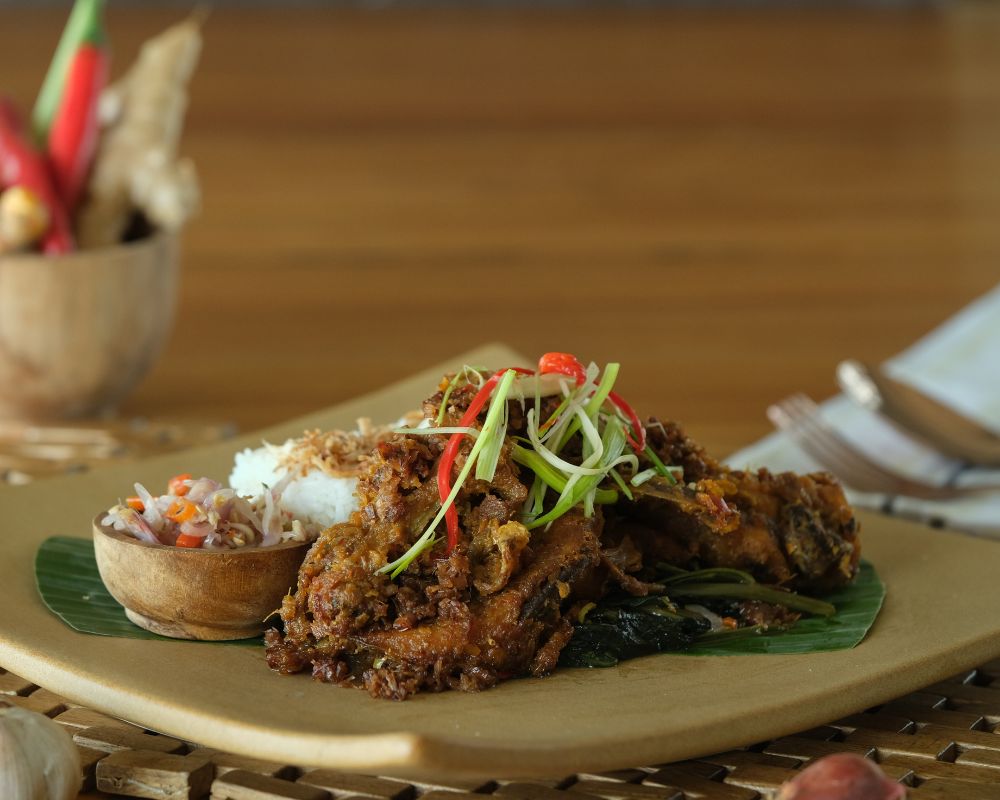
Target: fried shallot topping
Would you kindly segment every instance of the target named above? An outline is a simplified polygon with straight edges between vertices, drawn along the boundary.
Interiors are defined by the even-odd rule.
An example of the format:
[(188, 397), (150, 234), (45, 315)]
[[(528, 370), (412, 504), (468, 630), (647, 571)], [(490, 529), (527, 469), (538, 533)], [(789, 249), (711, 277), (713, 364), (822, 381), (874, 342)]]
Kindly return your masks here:
[(332, 477), (353, 477), (363, 471), (374, 448), (389, 437), (397, 427), (415, 427), (424, 418), (420, 411), (412, 411), (407, 413), (399, 423), (375, 426), (370, 418), (364, 416), (356, 421), (357, 429), (353, 431), (323, 431), (319, 429), (308, 430), (300, 437), (294, 440), (291, 449), (281, 454), (278, 465), (292, 474), (300, 476), (315, 468)]

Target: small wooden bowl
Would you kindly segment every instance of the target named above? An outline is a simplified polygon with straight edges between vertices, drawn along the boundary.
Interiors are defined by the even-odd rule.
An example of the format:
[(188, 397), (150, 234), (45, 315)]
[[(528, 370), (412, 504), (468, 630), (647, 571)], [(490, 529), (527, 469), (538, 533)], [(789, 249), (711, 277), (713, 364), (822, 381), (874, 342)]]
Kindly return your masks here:
[(179, 267), (178, 240), (175, 234), (159, 233), (135, 242), (52, 257), (38, 254), (0, 254), (0, 417), (43, 420), (110, 413), (152, 366), (166, 342), (173, 322)]
[(96, 561), (104, 584), (115, 599), (124, 606), (129, 620), (148, 631), (174, 638), (205, 640), (231, 640), (254, 637), (263, 632), (263, 621), (277, 609), (286, 593), (295, 587), (299, 568), (309, 548), (310, 543), (288, 543), (267, 547), (245, 548), (221, 551), (181, 548), (150, 544), (101, 524), (104, 512), (93, 520)]

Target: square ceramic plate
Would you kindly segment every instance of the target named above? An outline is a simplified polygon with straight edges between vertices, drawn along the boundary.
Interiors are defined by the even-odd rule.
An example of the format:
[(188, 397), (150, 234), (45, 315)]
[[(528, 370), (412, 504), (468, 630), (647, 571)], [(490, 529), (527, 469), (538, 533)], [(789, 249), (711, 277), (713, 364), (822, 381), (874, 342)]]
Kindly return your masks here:
[(423, 694), (403, 703), (371, 699), (365, 692), (319, 684), (306, 675), (283, 677), (268, 671), (261, 650), (240, 646), (116, 639), (75, 633), (45, 609), (35, 590), (32, 565), (39, 542), (52, 535), (90, 536), (90, 519), (137, 480), (156, 486), (180, 471), (226, 477), (235, 449), (298, 434), (306, 427), (350, 427), (360, 415), (386, 421), (419, 404), (446, 371), (465, 363), (500, 365), (527, 361), (505, 347), (493, 346), (470, 352), (367, 397), (221, 445), (0, 491), (0, 584), (5, 612), (0, 617), (0, 665), (72, 699), (162, 732), (210, 746), (287, 763), (412, 776), (439, 774), (531, 777), (663, 762), (702, 755), (797, 731), (861, 710), (1000, 655), (998, 545), (876, 516), (863, 516), (863, 548), (889, 587), (885, 606), (867, 640), (853, 650), (811, 655), (724, 657), (650, 656), (607, 670), (561, 670), (549, 678), (512, 680), (482, 694)]

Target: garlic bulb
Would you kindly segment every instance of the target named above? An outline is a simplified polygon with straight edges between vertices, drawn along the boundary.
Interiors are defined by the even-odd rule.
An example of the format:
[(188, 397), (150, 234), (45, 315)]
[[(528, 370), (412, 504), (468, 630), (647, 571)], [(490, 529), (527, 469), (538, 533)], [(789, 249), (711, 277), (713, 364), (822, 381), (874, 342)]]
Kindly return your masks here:
[(0, 797), (4, 800), (75, 800), (81, 787), (82, 775), (78, 751), (70, 736), (61, 725), (42, 715), (0, 701)]

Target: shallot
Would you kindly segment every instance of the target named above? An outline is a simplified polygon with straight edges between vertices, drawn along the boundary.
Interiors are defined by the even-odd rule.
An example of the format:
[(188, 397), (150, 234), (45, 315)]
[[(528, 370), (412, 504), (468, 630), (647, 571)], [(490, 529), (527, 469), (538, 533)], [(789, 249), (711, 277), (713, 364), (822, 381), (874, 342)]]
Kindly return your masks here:
[(837, 753), (822, 758), (811, 764), (782, 786), (775, 800), (904, 800), (907, 791), (904, 786), (889, 779), (874, 762), (859, 755), (848, 753)]
[(155, 496), (140, 483), (133, 484), (137, 494), (111, 507), (102, 518), (101, 524), (131, 535), (146, 543), (191, 548), (224, 549), (248, 546), (271, 546), (286, 541), (302, 541), (316, 537), (320, 526), (310, 524), (307, 529), (300, 525), (294, 528), (291, 514), (280, 506), (281, 495), (290, 480), (287, 476), (272, 487), (264, 487), (261, 495), (251, 498), (241, 497), (233, 490), (210, 478), (193, 478), (188, 472), (170, 478), (166, 494)]

